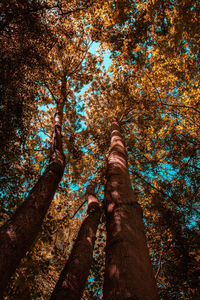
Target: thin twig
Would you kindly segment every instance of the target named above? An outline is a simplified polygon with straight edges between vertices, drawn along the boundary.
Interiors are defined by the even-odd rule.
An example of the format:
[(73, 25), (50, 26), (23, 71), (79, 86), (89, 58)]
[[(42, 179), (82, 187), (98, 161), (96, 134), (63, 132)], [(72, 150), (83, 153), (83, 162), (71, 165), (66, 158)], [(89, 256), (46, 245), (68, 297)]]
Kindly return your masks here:
[(84, 205), (87, 201), (88, 200), (84, 200), (75, 212), (71, 218), (72, 220), (78, 212)]
[[(93, 178), (90, 182), (93, 181), (94, 182), (98, 180), (101, 176), (103, 176), (104, 167), (101, 167), (100, 170), (94, 179)], [(74, 213), (71, 218), (72, 220), (75, 216), (79, 211), (85, 204), (87, 201), (87, 199), (83, 201), (78, 208)], [(83, 196), (84, 197), (86, 196), (86, 192)], [(91, 183), (87, 184), (89, 185)]]
[(81, 61), (79, 61), (79, 62), (69, 74), (66, 75), (69, 77), (78, 71), (82, 64), (85, 59), (90, 47), (91, 43), (90, 43), (84, 53), (82, 59), (81, 57)]
[(65, 12), (64, 13), (60, 7), (61, 13), (60, 15), (66, 16), (67, 15), (78, 12), (79, 11), (87, 9), (92, 6), (95, 2), (96, 1), (92, 1), (91, 3), (85, 6), (76, 8), (77, 9), (67, 11)]
[(44, 81), (44, 84), (45, 86), (49, 91), (53, 99), (54, 99), (56, 105), (58, 102), (58, 98), (57, 100), (53, 93), (51, 89), (47, 83), (47, 82)]
[(134, 171), (132, 171), (132, 174), (135, 175), (142, 180), (147, 184), (152, 187), (152, 189), (156, 190), (157, 191), (162, 195), (168, 198), (169, 199), (179, 207), (180, 207), (180, 206), (176, 200), (175, 201), (174, 197), (171, 196), (164, 192), (164, 191), (157, 188), (152, 184), (149, 182), (136, 172)]
[(159, 264), (155, 277), (156, 280), (158, 276), (161, 269), (162, 262), (163, 250), (164, 249), (163, 246), (162, 247), (159, 260)]
[(176, 107), (180, 108), (184, 108), (191, 109), (199, 113), (200, 113), (200, 111), (197, 109), (191, 106), (174, 104), (169, 104), (161, 102), (162, 105)]

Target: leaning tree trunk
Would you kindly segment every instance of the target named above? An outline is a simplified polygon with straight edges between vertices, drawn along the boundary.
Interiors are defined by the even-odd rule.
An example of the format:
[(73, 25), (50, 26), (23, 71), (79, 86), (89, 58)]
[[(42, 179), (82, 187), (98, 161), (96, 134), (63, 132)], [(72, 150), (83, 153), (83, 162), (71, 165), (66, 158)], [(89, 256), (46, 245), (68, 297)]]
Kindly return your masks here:
[(81, 299), (89, 272), (92, 262), (93, 255), (93, 251), (97, 228), (99, 223), (100, 219), (101, 212), (98, 200), (94, 194), (94, 187), (92, 182), (87, 189), (87, 199), (88, 205), (87, 216), (83, 222), (80, 229), (76, 240), (71, 253), (67, 262), (62, 272), (54, 290), (51, 296), (50, 300), (77, 300)]
[(54, 131), (51, 148), (50, 162), (44, 173), (30, 192), (27, 198), (21, 206), (17, 210), (13, 217), (8, 221), (4, 225), (0, 230), (0, 295), (5, 290), (13, 273), (14, 273), (20, 262), (32, 245), (39, 231), (40, 231), (43, 220), (52, 200), (63, 174), (65, 166), (65, 158), (62, 147), (61, 133), (62, 113), (56, 112), (54, 119)]
[(105, 195), (104, 204), (105, 202), (107, 236), (105, 273), (103, 294), (104, 292), (104, 300), (114, 300), (137, 299), (142, 300), (149, 299), (158, 299), (156, 284), (149, 255), (144, 231), (144, 227), (142, 219), (142, 210), (137, 202), (132, 189), (127, 164), (127, 156), (123, 140), (120, 134), (120, 126), (117, 121), (112, 123), (111, 144), (110, 153), (108, 159), (106, 174)]

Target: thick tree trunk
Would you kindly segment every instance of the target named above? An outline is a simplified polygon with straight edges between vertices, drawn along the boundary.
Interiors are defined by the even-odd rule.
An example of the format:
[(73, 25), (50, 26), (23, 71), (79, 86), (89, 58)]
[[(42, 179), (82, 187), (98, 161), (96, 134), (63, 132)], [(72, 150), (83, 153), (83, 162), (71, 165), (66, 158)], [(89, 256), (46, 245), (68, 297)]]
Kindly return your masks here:
[(8, 221), (4, 225), (0, 230), (0, 295), (5, 290), (13, 273), (14, 273), (20, 262), (32, 245), (39, 231), (40, 231), (43, 220), (52, 200), (63, 174), (65, 166), (65, 159), (62, 147), (61, 132), (61, 120), (62, 116), (58, 113), (55, 114), (54, 132), (52, 141), (50, 162), (44, 173), (30, 192), (27, 198), (21, 206), (17, 210), (13, 217)]
[(87, 216), (82, 224), (80, 229), (76, 240), (71, 253), (67, 262), (62, 272), (50, 299), (51, 300), (77, 300), (81, 299), (89, 272), (92, 262), (93, 255), (93, 251), (97, 229), (100, 219), (101, 212), (100, 207), (98, 201), (93, 192), (91, 192), (91, 184), (90, 186), (90, 190), (87, 189), (87, 197), (88, 205)]
[(118, 122), (112, 122), (111, 144), (110, 155), (109, 154), (106, 173), (105, 196), (104, 200), (106, 212), (107, 241), (106, 250), (106, 260), (104, 284), (104, 300), (114, 300), (137, 299), (141, 300), (150, 299), (158, 299), (157, 289), (147, 246), (142, 218), (142, 210), (137, 202), (132, 189), (127, 164), (127, 156), (122, 138), (120, 134), (120, 127)]

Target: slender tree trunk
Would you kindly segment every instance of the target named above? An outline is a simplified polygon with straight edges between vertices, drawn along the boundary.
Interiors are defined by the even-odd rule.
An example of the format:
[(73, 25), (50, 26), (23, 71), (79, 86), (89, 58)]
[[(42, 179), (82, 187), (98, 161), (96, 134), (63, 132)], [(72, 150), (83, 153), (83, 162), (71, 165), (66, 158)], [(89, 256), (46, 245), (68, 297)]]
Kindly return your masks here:
[(93, 251), (97, 229), (100, 219), (101, 212), (99, 204), (97, 199), (94, 194), (94, 188), (89, 185), (89, 189), (87, 189), (87, 199), (88, 205), (87, 216), (82, 224), (76, 240), (71, 253), (67, 262), (62, 272), (50, 299), (51, 300), (77, 300), (81, 299), (89, 272), (92, 262), (93, 255)]
[(3, 225), (0, 230), (0, 295), (5, 290), (13, 273), (14, 273), (20, 262), (32, 245), (39, 231), (40, 231), (43, 220), (52, 200), (63, 174), (65, 166), (65, 158), (62, 147), (61, 133), (62, 113), (56, 112), (54, 119), (54, 130), (51, 148), (50, 162), (44, 173), (30, 192), (27, 198), (21, 206), (17, 210), (13, 217)]
[(117, 121), (112, 123), (111, 144), (110, 154), (108, 160), (106, 173), (105, 196), (104, 200), (106, 213), (107, 240), (106, 251), (106, 262), (104, 284), (104, 300), (114, 300), (137, 299), (141, 300), (150, 299), (158, 299), (157, 289), (147, 246), (142, 218), (142, 210), (137, 202), (132, 189), (127, 164), (127, 155), (125, 149), (124, 143), (120, 134), (120, 126)]

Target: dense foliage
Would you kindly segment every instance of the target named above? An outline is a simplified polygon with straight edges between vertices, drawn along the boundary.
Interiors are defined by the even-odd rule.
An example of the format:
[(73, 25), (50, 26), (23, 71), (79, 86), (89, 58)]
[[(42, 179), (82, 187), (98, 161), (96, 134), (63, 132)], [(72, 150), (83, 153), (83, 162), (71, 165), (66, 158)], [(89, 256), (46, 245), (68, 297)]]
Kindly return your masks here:
[[(63, 106), (63, 146), (67, 161), (65, 173), (34, 246), (23, 260), (16, 272), (5, 299), (48, 299), (65, 263), (86, 211), (84, 194), (89, 180), (100, 173), (97, 195), (101, 203), (103, 198), (104, 170), (110, 142), (110, 124), (116, 117), (122, 121), (125, 141), (128, 154), (132, 185), (138, 200), (143, 209), (147, 240), (158, 285), (160, 297), (164, 299), (199, 299), (198, 283), (200, 272), (199, 228), (200, 168), (199, 108), (200, 80), (199, 66), (200, 32), (199, 17), (200, 5), (199, 1), (162, 1), (122, 0), (72, 1), (34, 0), (28, 1), (10, 0), (0, 3), (1, 75), (0, 91), (1, 141), (0, 155), (1, 175), (1, 201), (0, 212), (2, 224), (12, 216), (48, 163), (49, 151), (52, 134), (53, 118), (56, 107)], [(104, 267), (105, 227), (103, 215), (98, 231), (94, 254), (94, 261), (83, 299), (101, 299)], [(104, 51), (109, 53), (112, 62), (109, 67), (104, 67)], [(98, 49), (94, 55), (93, 48)]]

